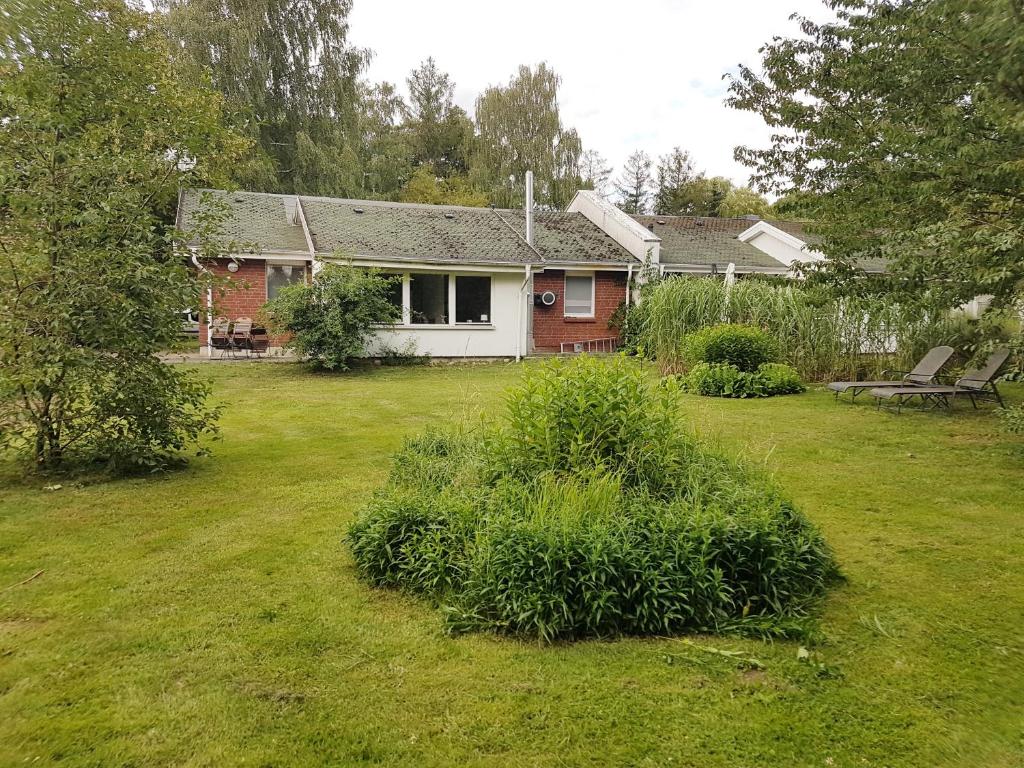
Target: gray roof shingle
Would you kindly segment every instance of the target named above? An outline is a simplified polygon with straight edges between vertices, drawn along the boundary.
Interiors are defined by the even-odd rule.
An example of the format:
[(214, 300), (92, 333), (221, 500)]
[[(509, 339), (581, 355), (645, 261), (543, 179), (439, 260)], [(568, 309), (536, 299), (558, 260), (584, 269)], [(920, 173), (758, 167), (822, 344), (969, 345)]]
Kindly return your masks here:
[(654, 232), (661, 239), (660, 256), (661, 262), (668, 265), (710, 266), (716, 263), (721, 269), (730, 262), (741, 268), (766, 268), (785, 269), (784, 265), (752, 245), (738, 240), (737, 236), (758, 222), (749, 219), (678, 216), (661, 216), (635, 215), (631, 217)]
[[(580, 213), (535, 212), (535, 251), (525, 242), (525, 213), (521, 211), (395, 203), (301, 196), (302, 209), (318, 254), (336, 253), (373, 259), (520, 264), (544, 262), (628, 264), (635, 261), (630, 254)], [(261, 251), (308, 251), (301, 226), (288, 223), (285, 200), (294, 196), (240, 192), (211, 192), (229, 205), (229, 216), (223, 227), (225, 237), (255, 244)], [(198, 205), (200, 191), (183, 193), (179, 218), (186, 231)]]

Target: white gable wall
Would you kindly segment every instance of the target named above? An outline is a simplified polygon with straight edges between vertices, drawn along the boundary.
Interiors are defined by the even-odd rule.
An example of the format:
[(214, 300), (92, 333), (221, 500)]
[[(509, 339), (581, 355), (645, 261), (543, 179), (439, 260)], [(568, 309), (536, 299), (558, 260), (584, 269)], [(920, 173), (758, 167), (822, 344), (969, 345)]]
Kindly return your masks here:
[(637, 259), (641, 263), (650, 258), (652, 265), (660, 264), (660, 238), (628, 215), (591, 190), (579, 190), (567, 208), (567, 212), (579, 212), (602, 230)]
[(805, 241), (780, 229), (764, 221), (759, 221), (736, 237), (741, 241), (749, 244), (780, 262), (782, 266), (789, 268), (796, 262), (818, 261), (824, 258), (822, 254), (810, 248)]

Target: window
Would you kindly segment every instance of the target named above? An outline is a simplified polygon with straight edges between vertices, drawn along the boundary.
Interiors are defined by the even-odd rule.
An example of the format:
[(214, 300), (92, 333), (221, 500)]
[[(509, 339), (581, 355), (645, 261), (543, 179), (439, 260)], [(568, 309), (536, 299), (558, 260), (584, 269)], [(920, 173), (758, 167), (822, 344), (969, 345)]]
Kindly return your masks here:
[(594, 275), (571, 275), (567, 274), (565, 278), (564, 291), (564, 314), (568, 317), (594, 317)]
[(490, 323), (491, 281), (490, 276), (456, 276), (455, 281), (455, 319), (457, 323)]
[(306, 278), (306, 265), (267, 264), (266, 279), (267, 301), (274, 299), (282, 288), (295, 283), (304, 282)]
[(416, 324), (447, 324), (449, 312), (448, 303), (448, 274), (411, 274), (410, 279), (410, 293), (411, 323)]
[(403, 289), (404, 275), (395, 273), (382, 273), (381, 277), (392, 279), (392, 282), (388, 290), (388, 301), (401, 312), (403, 304)]

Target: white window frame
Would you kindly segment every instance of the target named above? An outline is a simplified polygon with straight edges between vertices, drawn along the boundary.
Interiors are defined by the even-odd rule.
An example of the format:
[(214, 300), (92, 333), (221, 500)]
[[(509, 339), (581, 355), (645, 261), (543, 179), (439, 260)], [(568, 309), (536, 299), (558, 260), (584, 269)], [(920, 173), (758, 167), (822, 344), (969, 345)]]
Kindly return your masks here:
[(282, 266), (301, 267), (303, 271), (303, 276), (302, 280), (304, 283), (308, 282), (310, 266), (309, 262), (302, 260), (284, 260), (280, 259), (276, 260), (265, 260), (264, 285), (265, 301), (270, 301), (269, 292), (269, 277), (272, 266)]
[[(388, 326), (393, 328), (414, 329), (473, 328), (484, 329), (494, 328), (494, 275), (489, 273), (468, 272), (408, 271), (382, 270), (389, 274), (402, 276), (402, 314), (401, 323)], [(411, 278), (412, 274), (425, 274), (446, 275), (448, 279), (448, 322), (444, 324), (438, 324), (412, 323), (411, 296)], [(485, 322), (456, 322), (456, 280), (458, 276), (485, 277), (489, 278), (490, 292), (489, 302), (490, 306), (489, 320)]]
[[(565, 318), (570, 318), (593, 319), (596, 315), (596, 273), (592, 271), (583, 272), (577, 271), (566, 271), (563, 278), (563, 313)], [(576, 278), (589, 278), (591, 286), (590, 307), (590, 313), (579, 313), (569, 312), (566, 307), (567, 285), (567, 279), (571, 277)]]

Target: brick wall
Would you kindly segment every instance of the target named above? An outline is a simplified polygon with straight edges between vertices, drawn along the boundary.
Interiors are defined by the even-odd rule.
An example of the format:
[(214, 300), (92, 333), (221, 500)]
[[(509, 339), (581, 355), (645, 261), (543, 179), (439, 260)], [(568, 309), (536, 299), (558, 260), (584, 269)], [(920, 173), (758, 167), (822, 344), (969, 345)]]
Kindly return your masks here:
[[(229, 258), (205, 262), (204, 266), (218, 277), (227, 277), (232, 285), (214, 290), (213, 303), (213, 317), (225, 316), (232, 321), (241, 317), (249, 317), (257, 321), (261, 309), (267, 300), (266, 287), (266, 270), (265, 261), (261, 259), (238, 260), (238, 271), (233, 273), (228, 270)], [(200, 302), (202, 309), (200, 320), (200, 344), (205, 345), (208, 337), (206, 326), (206, 292)], [(275, 347), (282, 341), (283, 337), (272, 337), (271, 342)]]
[(564, 292), (564, 270), (549, 270), (534, 275), (534, 294), (552, 290), (558, 298), (552, 307), (533, 306), (533, 330), (534, 346), (537, 351), (559, 351), (561, 343), (612, 337), (617, 336), (617, 331), (608, 327), (608, 321), (626, 297), (627, 272), (595, 272), (595, 318), (568, 318), (564, 316), (563, 296)]

